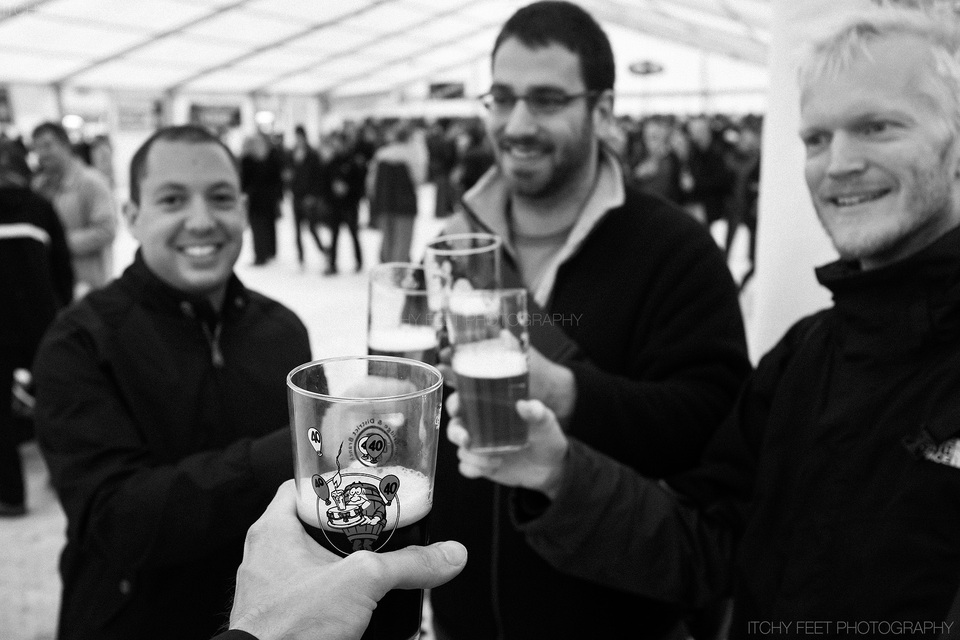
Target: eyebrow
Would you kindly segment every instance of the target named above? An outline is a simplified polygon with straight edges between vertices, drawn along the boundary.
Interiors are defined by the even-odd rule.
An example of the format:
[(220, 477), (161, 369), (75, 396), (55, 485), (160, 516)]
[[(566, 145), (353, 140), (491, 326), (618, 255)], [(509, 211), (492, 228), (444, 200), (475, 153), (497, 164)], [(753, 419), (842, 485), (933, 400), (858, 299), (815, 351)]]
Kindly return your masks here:
[[(532, 85), (527, 88), (527, 92), (534, 91), (558, 91), (566, 93), (566, 88), (557, 85), (543, 84), (539, 85)], [(502, 89), (513, 90), (512, 85), (496, 82), (491, 84), (491, 89)]]
[[(188, 185), (178, 182), (170, 181), (159, 184), (152, 192), (157, 193), (165, 191), (183, 191), (191, 189)], [(204, 191), (209, 191), (226, 188), (235, 191), (240, 191), (239, 186), (229, 181), (223, 180), (204, 187)]]

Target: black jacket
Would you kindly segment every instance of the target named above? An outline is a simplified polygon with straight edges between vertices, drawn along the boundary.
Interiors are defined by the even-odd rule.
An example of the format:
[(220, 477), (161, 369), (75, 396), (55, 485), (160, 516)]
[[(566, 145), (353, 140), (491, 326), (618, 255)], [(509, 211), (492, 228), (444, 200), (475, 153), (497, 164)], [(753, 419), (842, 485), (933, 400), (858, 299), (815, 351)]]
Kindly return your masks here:
[[(531, 343), (544, 353), (556, 339), (543, 334), (556, 331), (579, 351), (556, 349), (572, 358), (564, 363), (573, 371), (577, 390), (576, 408), (568, 429), (570, 434), (649, 475), (664, 475), (694, 466), (711, 434), (732, 407), (737, 392), (750, 369), (736, 290), (718, 247), (703, 228), (683, 211), (659, 198), (628, 188), (623, 206), (605, 212), (577, 252), (560, 266), (548, 306), (543, 312), (559, 319), (557, 323), (531, 325)], [(431, 527), (434, 539), (457, 539), (467, 546), (472, 558), (459, 578), (431, 592), (435, 621), (457, 639), (596, 638), (619, 637), (657, 637), (676, 623), (686, 611), (571, 576), (569, 571), (550, 566), (510, 523), (505, 490), (485, 480), (466, 480), (458, 473), (455, 447), (441, 437)], [(503, 212), (468, 212), (470, 227), (492, 230), (484, 220)], [(507, 266), (514, 265), (509, 252), (503, 257)]]
[(289, 152), (288, 159), (291, 178), (289, 188), (294, 201), (298, 202), (303, 198), (311, 195), (317, 197), (324, 196), (323, 186), (322, 164), (318, 152), (308, 145), (302, 158), (298, 163), (294, 149)]
[(229, 284), (224, 310), (218, 317), (206, 301), (172, 289), (153, 275), (139, 256), (117, 281), (87, 296), (61, 316), (47, 334), (35, 361), (37, 436), (67, 519), (67, 544), (60, 561), (63, 592), (59, 639), (210, 638), (225, 620), (247, 529), (262, 513), (280, 484), (293, 475), (285, 384), (286, 373), (310, 359), (307, 331), (289, 309), (246, 288), (234, 277)]
[(70, 252), (66, 242), (64, 229), (51, 204), (46, 200), (25, 187), (2, 187), (0, 191), (0, 310), (0, 357), (19, 367), (29, 367), (44, 331), (53, 320), (58, 309), (72, 300), (74, 281)]
[[(669, 602), (695, 604), (725, 593), (734, 593), (733, 639), (764, 634), (753, 622), (777, 622), (777, 637), (808, 637), (816, 630), (800, 621), (825, 621), (815, 632), (825, 637), (920, 637), (902, 623), (942, 622), (960, 585), (960, 396), (956, 391), (960, 382), (960, 230), (954, 230), (925, 250), (897, 264), (864, 273), (849, 263), (837, 262), (817, 270), (818, 279), (833, 292), (835, 306), (798, 322), (760, 362), (732, 413), (711, 442), (701, 466), (659, 484), (576, 444), (571, 451), (568, 478), (594, 478), (582, 486), (567, 482), (547, 511), (521, 525), (529, 541), (550, 563), (570, 570), (580, 577)], [(598, 523), (593, 529), (572, 526), (584, 518)], [(937, 630), (927, 629), (924, 637), (937, 637)], [(898, 627), (870, 627), (882, 621)]]

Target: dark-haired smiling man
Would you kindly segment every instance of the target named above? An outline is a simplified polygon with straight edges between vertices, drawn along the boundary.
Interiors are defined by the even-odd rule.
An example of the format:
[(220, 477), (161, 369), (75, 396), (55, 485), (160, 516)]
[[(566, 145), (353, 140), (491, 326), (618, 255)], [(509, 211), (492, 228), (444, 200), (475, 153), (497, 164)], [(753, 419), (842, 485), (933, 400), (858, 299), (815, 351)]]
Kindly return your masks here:
[[(524, 6), (506, 21), (492, 47), (492, 85), (482, 98), (487, 110), (487, 128), (497, 163), (464, 197), (464, 213), (451, 219), (444, 231), (486, 231), (502, 237), (504, 284), (527, 288), (535, 317), (556, 319), (530, 326), (530, 394), (557, 413), (569, 433), (642, 473), (659, 476), (693, 466), (710, 435), (733, 405), (737, 391), (750, 369), (736, 290), (721, 251), (703, 227), (670, 202), (627, 186), (616, 155), (601, 142), (613, 122), (615, 67), (611, 43), (601, 27), (584, 9), (570, 2), (546, 1)], [(576, 578), (547, 564), (510, 521), (508, 493), (492, 483), (461, 478), (453, 446), (441, 440), (431, 529), (438, 539), (458, 540), (468, 547), (472, 562), (456, 580), (432, 591), (433, 621), (438, 640), (619, 637), (662, 638), (680, 632), (685, 611)]]
[(247, 529), (262, 513), (281, 483), (293, 475), (284, 381), (289, 370), (311, 358), (306, 329), (294, 313), (278, 303), (245, 288), (233, 273), (248, 218), (235, 158), (219, 140), (201, 128), (186, 126), (160, 129), (136, 153), (131, 164), (131, 201), (125, 210), (129, 226), (140, 246), (133, 263), (114, 283), (91, 293), (59, 318), (48, 333), (35, 361), (38, 440), (67, 519), (67, 542), (60, 563), (63, 588), (58, 639), (209, 638), (225, 624)]

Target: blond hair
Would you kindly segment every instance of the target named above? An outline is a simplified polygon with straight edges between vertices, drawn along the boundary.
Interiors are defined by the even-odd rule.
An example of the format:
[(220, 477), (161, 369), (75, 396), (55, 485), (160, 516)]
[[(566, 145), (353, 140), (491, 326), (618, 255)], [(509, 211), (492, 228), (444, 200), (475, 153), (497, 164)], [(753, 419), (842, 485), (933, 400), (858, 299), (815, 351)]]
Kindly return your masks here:
[(872, 59), (868, 47), (875, 42), (894, 37), (913, 37), (928, 43), (932, 63), (930, 68), (931, 94), (938, 108), (955, 133), (960, 133), (960, 13), (950, 6), (928, 3), (915, 7), (897, 6), (888, 4), (844, 14), (825, 33), (806, 45), (798, 71), (798, 79), (802, 92), (810, 83), (827, 76), (834, 76), (848, 68), (857, 59)]

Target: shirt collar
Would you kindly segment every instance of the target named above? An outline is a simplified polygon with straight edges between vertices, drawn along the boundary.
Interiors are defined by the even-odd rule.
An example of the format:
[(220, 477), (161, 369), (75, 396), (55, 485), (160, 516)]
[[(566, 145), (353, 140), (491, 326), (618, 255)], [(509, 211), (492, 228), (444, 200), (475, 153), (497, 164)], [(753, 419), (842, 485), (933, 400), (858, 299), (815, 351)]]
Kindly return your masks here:
[[(552, 293), (558, 268), (577, 253), (590, 234), (610, 211), (623, 205), (625, 201), (624, 177), (619, 159), (602, 144), (596, 180), (590, 196), (573, 226), (562, 248), (555, 254), (546, 267), (537, 290), (532, 293), (538, 304), (545, 307)], [(505, 249), (516, 261), (516, 249), (510, 242), (511, 235), (507, 212), (510, 193), (499, 167), (495, 164), (464, 197), (464, 203), (485, 226), (503, 239)]]

